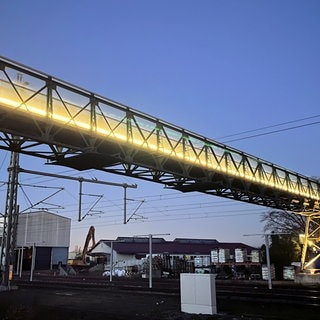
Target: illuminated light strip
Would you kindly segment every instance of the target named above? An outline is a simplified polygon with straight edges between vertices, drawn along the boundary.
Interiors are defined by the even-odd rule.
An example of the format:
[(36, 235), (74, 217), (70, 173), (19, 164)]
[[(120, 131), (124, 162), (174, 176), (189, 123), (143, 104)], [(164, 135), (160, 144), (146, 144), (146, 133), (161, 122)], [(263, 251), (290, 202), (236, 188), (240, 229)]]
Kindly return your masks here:
[(0, 102), (1, 102), (8, 106), (16, 108), (17, 106), (18, 108), (20, 104), (9, 99), (8, 99), (1, 97), (0, 98)]
[(17, 102), (1, 97), (0, 98), (0, 102), (1, 102), (8, 106), (12, 107), (17, 110), (26, 112), (30, 112), (41, 116), (44, 117), (47, 115), (46, 111), (40, 109), (32, 106), (27, 106), (24, 104)]
[(61, 116), (57, 114), (53, 113), (51, 117), (54, 120), (70, 125), (76, 127), (80, 127), (84, 129), (90, 130), (91, 129), (91, 125), (86, 123), (84, 123), (74, 119), (75, 118), (68, 118), (64, 116)]
[[(314, 189), (307, 186), (308, 192), (297, 191), (299, 185), (295, 182), (291, 180), (291, 183), (295, 185), (295, 188), (289, 188), (280, 183), (271, 182), (266, 179), (262, 180), (256, 176), (246, 175), (244, 171), (240, 172), (229, 168), (225, 166), (209, 164), (209, 162), (196, 157), (184, 154), (181, 152), (176, 152), (173, 150), (164, 148), (160, 148), (156, 145), (150, 143), (143, 140), (134, 138), (130, 142), (134, 145), (147, 149), (151, 149), (160, 153), (175, 157), (183, 160), (187, 162), (199, 165), (216, 170), (227, 173), (234, 176), (240, 176), (247, 180), (255, 181), (258, 183), (282, 190), (295, 194), (309, 198), (312, 198), (316, 200), (320, 200), (319, 196)], [(43, 118), (47, 117), (46, 111), (30, 105), (27, 106), (18, 102), (0, 96), (0, 102), (9, 107), (19, 111), (32, 113)], [(91, 130), (92, 126), (81, 121), (54, 113), (51, 116), (51, 120), (69, 125), (73, 127), (78, 127), (87, 130)], [(93, 131), (105, 137), (112, 138), (119, 140), (128, 142), (126, 135), (124, 135), (107, 130), (97, 126)], [(272, 177), (272, 173), (265, 173), (267, 177)]]

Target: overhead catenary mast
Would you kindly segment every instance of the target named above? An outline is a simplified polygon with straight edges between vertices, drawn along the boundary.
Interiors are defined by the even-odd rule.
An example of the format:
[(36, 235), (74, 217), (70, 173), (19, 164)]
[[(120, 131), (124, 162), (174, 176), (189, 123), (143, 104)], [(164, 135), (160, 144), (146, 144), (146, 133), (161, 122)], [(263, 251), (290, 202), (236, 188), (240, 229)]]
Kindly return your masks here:
[[(137, 188), (136, 184), (117, 183), (104, 181), (95, 179), (88, 179), (81, 177), (73, 177), (62, 175), (24, 169), (19, 167), (19, 153), (13, 151), (11, 154), (11, 158), (10, 165), (8, 169), (9, 173), (6, 205), (4, 217), (3, 242), (0, 258), (1, 266), (1, 270), (3, 274), (2, 279), (2, 285), (7, 287), (9, 283), (9, 270), (11, 265), (14, 265), (14, 254), (16, 234), (18, 219), (17, 193), (18, 179), (18, 173), (25, 173), (46, 176), (77, 181), (80, 183), (79, 201), (79, 214), (78, 221), (84, 220), (81, 216), (82, 184), (83, 182), (122, 187), (124, 190), (124, 203), (126, 204), (126, 189), (129, 188)], [(124, 215), (126, 218), (126, 206), (124, 204)], [(19, 144), (19, 140), (12, 140), (18, 142)]]

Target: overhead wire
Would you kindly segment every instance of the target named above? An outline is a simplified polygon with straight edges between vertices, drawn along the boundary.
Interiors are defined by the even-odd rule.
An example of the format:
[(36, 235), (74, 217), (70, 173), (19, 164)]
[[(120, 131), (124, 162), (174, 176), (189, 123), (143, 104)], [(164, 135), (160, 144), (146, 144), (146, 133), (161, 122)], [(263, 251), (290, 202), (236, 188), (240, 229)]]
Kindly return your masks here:
[[(177, 215), (173, 214), (168, 217), (159, 216), (155, 216), (152, 220), (147, 219), (142, 221), (138, 220), (132, 221), (132, 223), (146, 223), (163, 222), (183, 220), (206, 219), (212, 219), (223, 218), (228, 217), (228, 218), (232, 217), (251, 216), (260, 216), (260, 212), (255, 209), (247, 210), (249, 209), (243, 209), (241, 210), (235, 210), (229, 211), (230, 213), (227, 211), (217, 214), (210, 211), (198, 214), (189, 214), (185, 213), (181, 215)], [(105, 221), (99, 222), (99, 227), (118, 225), (124, 224), (119, 220), (113, 222), (109, 221)], [(72, 228), (77, 229), (83, 228), (82, 225), (77, 225)]]
[(229, 140), (225, 141), (225, 143), (229, 143), (242, 140), (254, 138), (262, 136), (264, 136), (276, 133), (292, 130), (304, 127), (313, 125), (318, 124), (320, 123), (320, 121), (315, 122), (311, 123), (295, 126), (287, 128), (280, 129), (278, 130), (274, 130), (269, 132), (258, 134), (253, 135), (240, 138)]
[(223, 136), (216, 139), (220, 140), (218, 139), (223, 139), (235, 136), (237, 136), (249, 133), (260, 131), (267, 129), (269, 129), (294, 123), (312, 119), (320, 117), (320, 115), (313, 115), (315, 116), (311, 116), (294, 120), (284, 122), (273, 125), (270, 125), (255, 129), (248, 130)]
[(1, 162), (0, 166), (0, 170), (3, 168), (4, 164), (4, 163), (6, 160), (7, 158), (7, 154), (9, 153), (4, 153), (4, 156)]

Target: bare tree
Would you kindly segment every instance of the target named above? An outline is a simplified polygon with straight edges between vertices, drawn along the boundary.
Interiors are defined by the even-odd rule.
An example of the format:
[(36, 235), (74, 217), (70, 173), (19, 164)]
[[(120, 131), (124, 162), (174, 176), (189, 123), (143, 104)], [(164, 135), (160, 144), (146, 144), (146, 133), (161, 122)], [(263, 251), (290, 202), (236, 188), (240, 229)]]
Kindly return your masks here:
[(283, 267), (290, 264), (293, 261), (298, 261), (301, 257), (301, 247), (299, 243), (299, 234), (305, 234), (305, 217), (301, 215), (292, 213), (287, 211), (277, 210), (272, 210), (262, 214), (261, 221), (265, 223), (264, 230), (267, 233), (275, 233), (271, 238), (270, 257), (273, 264), (274, 262), (277, 279), (281, 279), (283, 276)]
[(287, 211), (277, 210), (271, 210), (271, 211), (263, 213), (260, 221), (265, 223), (264, 230), (266, 232), (283, 233), (287, 233), (294, 237), (299, 237), (299, 234), (305, 234), (305, 217), (301, 215), (292, 213)]

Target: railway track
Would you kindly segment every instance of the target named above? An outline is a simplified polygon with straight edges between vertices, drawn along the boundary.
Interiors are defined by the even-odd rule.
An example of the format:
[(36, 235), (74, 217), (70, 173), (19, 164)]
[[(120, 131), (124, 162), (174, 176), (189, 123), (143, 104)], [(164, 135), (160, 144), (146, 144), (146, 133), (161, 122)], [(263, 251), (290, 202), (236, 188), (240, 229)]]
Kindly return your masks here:
[[(81, 316), (90, 312), (95, 312), (94, 320), (100, 319), (98, 315), (105, 320), (106, 314), (113, 319), (135, 319), (128, 315), (127, 304), (130, 303), (130, 310), (138, 315), (136, 319), (177, 319), (181, 320), (188, 319), (207, 320), (211, 319), (236, 320), (273, 320), (277, 319), (300, 320), (319, 320), (320, 306), (320, 287), (304, 287), (295, 285), (291, 282), (273, 283), (273, 289), (269, 290), (266, 281), (234, 281), (216, 280), (216, 291), (218, 315), (210, 316), (190, 316), (180, 313), (180, 284), (178, 279), (153, 279), (153, 288), (149, 289), (148, 279), (136, 279), (114, 278), (111, 283), (108, 278), (99, 276), (81, 275), (70, 277), (51, 276), (42, 274), (35, 274), (31, 283), (28, 275), (24, 275), (21, 279), (15, 277), (11, 284), (19, 287), (17, 291), (8, 302), (3, 302), (5, 307), (9, 304), (28, 304), (28, 306), (35, 304), (39, 309), (43, 308), (47, 314), (48, 304), (50, 300), (52, 313), (59, 311), (59, 315), (67, 320), (69, 313), (76, 314), (80, 312)], [(159, 317), (142, 317), (140, 312), (145, 313), (147, 308), (149, 313), (160, 312)], [(1, 301), (6, 295), (5, 293), (0, 300), (0, 314), (1, 312)], [(21, 295), (18, 303), (16, 299)], [(26, 302), (29, 298), (33, 301)], [(105, 305), (108, 305), (107, 313)], [(122, 307), (125, 302), (126, 308)], [(91, 319), (89, 315), (86, 319)]]
[[(271, 304), (296, 305), (307, 306), (320, 309), (320, 287), (307, 287), (299, 286), (289, 282), (285, 282), (274, 284), (272, 291), (267, 288), (266, 282), (262, 281), (223, 281), (216, 280), (216, 295), (218, 300), (228, 299), (230, 301), (261, 302)], [(108, 278), (99, 276), (97, 277), (84, 275), (71, 277), (57, 277), (42, 275), (36, 275), (31, 283), (27, 276), (13, 280), (13, 284), (23, 287), (70, 288), (85, 288), (89, 290), (130, 291), (154, 294), (160, 294), (180, 296), (180, 284), (178, 279), (154, 279), (151, 290), (148, 285), (148, 279), (136, 279), (114, 278), (111, 283)]]

